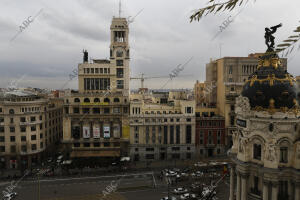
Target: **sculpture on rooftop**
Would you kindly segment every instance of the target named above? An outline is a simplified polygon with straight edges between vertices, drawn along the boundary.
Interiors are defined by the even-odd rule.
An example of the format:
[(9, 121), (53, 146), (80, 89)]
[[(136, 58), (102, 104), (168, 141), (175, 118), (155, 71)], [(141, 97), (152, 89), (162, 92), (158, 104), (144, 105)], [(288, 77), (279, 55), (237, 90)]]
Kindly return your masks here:
[(277, 25), (269, 28), (265, 28), (265, 42), (268, 48), (267, 52), (275, 51), (274, 50), (274, 46), (275, 42), (274, 41), (275, 37), (272, 35), (278, 30), (276, 29), (282, 26), (281, 22), (280, 24)]

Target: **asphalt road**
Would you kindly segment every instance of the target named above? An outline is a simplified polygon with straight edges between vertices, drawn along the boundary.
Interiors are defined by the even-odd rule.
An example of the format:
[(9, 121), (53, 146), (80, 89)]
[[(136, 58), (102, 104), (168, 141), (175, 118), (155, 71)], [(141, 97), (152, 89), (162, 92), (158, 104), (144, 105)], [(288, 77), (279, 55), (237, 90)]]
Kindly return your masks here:
[[(151, 175), (138, 174), (123, 177), (109, 176), (105, 176), (73, 178), (44, 179), (39, 181), (39, 185), (37, 180), (22, 180), (14, 190), (19, 194), (15, 200), (158, 200), (167, 195), (167, 187), (163, 182), (159, 182), (156, 178), (156, 188), (153, 187), (153, 180)], [(223, 182), (218, 189), (219, 200), (228, 199), (229, 187), (227, 182)], [(12, 184), (8, 182), (0, 184), (0, 191), (4, 191), (7, 186)]]

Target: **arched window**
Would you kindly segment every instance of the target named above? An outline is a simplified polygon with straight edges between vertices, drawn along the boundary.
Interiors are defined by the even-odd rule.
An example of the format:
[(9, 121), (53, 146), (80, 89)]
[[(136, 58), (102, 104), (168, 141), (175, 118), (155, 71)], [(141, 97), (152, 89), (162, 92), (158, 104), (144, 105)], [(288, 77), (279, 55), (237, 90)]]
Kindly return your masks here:
[(85, 98), (84, 101), (84, 102), (89, 103), (90, 101), (90, 99), (89, 98)]
[(10, 109), (9, 112), (9, 114), (14, 114), (14, 109)]
[(74, 101), (75, 102), (80, 102), (80, 99), (79, 98), (75, 98)]
[(100, 99), (98, 98), (94, 98), (94, 102), (100, 102)]
[(119, 98), (114, 98), (114, 102), (120, 102)]
[(105, 102), (109, 103), (110, 101), (110, 99), (109, 98), (105, 98), (104, 101)]

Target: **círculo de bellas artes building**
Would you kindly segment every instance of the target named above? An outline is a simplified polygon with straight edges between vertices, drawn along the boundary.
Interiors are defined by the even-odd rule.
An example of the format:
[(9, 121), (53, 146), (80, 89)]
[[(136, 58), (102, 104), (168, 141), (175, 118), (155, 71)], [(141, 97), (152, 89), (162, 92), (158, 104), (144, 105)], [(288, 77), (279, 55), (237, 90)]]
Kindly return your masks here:
[(231, 170), (230, 185), (230, 200), (245, 200), (260, 199), (265, 200), (300, 199), (300, 128), (299, 120), (300, 116), (299, 107), (299, 94), (297, 94), (297, 86), (296, 79), (291, 75), (282, 67), (281, 60), (274, 49), (274, 36), (272, 36), (281, 25), (282, 24), (266, 29), (265, 37), (268, 48), (265, 54), (261, 56), (258, 62), (258, 69), (248, 79), (245, 84), (241, 95), (236, 100), (235, 112), (237, 117), (237, 130), (233, 132), (233, 145), (229, 153), (233, 162)]
[(130, 57), (128, 39), (129, 32), (127, 18), (117, 18), (113, 17), (110, 28), (111, 32), (110, 59), (94, 59), (89, 62), (88, 57), (88, 53), (85, 49), (84, 54), (83, 63), (78, 64), (78, 92), (71, 92), (64, 100), (64, 113), (63, 122), (64, 126), (63, 133), (63, 143), (65, 150), (73, 160), (88, 160), (94, 163), (109, 164), (123, 156), (127, 156), (128, 152), (129, 138), (129, 64)]

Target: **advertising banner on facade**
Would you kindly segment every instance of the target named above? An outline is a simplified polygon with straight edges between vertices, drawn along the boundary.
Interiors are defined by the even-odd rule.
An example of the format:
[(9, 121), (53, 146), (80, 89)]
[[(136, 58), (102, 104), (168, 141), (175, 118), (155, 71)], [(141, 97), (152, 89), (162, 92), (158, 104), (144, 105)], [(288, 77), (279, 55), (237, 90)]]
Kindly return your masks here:
[(104, 138), (110, 138), (110, 126), (105, 126), (104, 124), (103, 128), (104, 134)]
[(90, 127), (88, 127), (84, 126), (83, 129), (83, 138), (90, 138)]
[(100, 128), (98, 127), (93, 127), (93, 138), (100, 138)]

